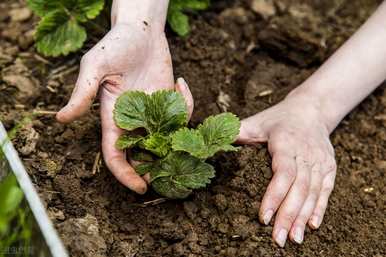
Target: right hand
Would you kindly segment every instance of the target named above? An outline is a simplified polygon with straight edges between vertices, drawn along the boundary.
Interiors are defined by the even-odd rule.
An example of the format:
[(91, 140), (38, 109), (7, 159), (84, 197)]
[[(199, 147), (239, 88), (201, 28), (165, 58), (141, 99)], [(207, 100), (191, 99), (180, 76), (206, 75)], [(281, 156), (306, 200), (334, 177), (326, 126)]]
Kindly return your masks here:
[(128, 90), (140, 90), (149, 93), (163, 89), (175, 89), (181, 93), (186, 100), (190, 116), (193, 110), (193, 98), (187, 85), (183, 79), (179, 79), (175, 86), (173, 75), (172, 63), (167, 40), (163, 32), (154, 32), (150, 26), (144, 23), (139, 25), (115, 24), (110, 32), (88, 52), (84, 55), (81, 61), (79, 76), (75, 88), (67, 105), (57, 113), (57, 121), (64, 123), (71, 122), (87, 112), (99, 90), (101, 106), (102, 140), (102, 151), (106, 165), (120, 182), (135, 192), (142, 194), (146, 192), (147, 185), (144, 179), (138, 175), (126, 159), (126, 153), (116, 148), (114, 144), (123, 131), (115, 125), (113, 118), (113, 110), (116, 99), (124, 92)]
[(276, 213), (273, 231), (273, 238), (279, 246), (284, 247), (288, 235), (295, 243), (303, 243), (305, 229), (307, 224), (313, 229), (319, 228), (324, 216), (330, 195), (333, 189), (337, 169), (336, 164), (334, 150), (329, 138), (330, 130), (328, 125), (320, 111), (314, 104), (311, 97), (304, 97), (291, 94), (280, 103), (242, 121), (238, 142), (244, 144), (255, 144), (267, 142), (269, 151), (272, 157), (272, 169), (274, 173), (273, 177), (262, 200), (260, 208), (260, 219), (263, 224), (268, 225), (272, 217)]

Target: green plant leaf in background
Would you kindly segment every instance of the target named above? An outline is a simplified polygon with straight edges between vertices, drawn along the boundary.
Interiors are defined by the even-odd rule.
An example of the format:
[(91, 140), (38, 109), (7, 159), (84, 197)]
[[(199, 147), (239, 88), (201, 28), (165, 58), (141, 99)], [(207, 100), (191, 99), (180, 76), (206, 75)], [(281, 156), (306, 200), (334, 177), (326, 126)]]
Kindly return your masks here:
[(169, 4), (168, 15), (168, 22), (172, 29), (180, 36), (185, 36), (190, 32), (189, 17), (183, 12), (190, 11), (195, 11), (204, 10), (208, 8), (210, 4), (210, 0), (171, 0)]
[(172, 146), (173, 150), (187, 152), (198, 158), (205, 159), (212, 156), (219, 151), (234, 151), (238, 149), (231, 145), (235, 140), (239, 132), (240, 126), (240, 121), (233, 113), (224, 113), (217, 115), (208, 117), (196, 130), (184, 128), (179, 130), (172, 135)]
[(59, 6), (60, 6), (62, 1), (60, 0), (48, 0), (50, 1), (44, 0), (27, 0), (27, 3), (30, 9), (39, 16), (42, 17), (53, 11), (54, 11), (58, 10)]
[(50, 13), (42, 18), (38, 25), (37, 30), (35, 34), (37, 51), (47, 56), (51, 56), (56, 57), (60, 55), (67, 55), (71, 52), (75, 51), (81, 48), (87, 37), (86, 30), (75, 20), (69, 19), (67, 14), (63, 11), (56, 11)]
[(77, 19), (83, 22), (96, 18), (103, 9), (104, 7), (104, 0), (78, 0), (76, 6), (75, 11), (79, 11), (76, 14)]
[[(87, 36), (85, 28), (81, 24), (89, 21), (97, 17), (103, 9), (105, 5), (105, 0), (27, 0), (28, 5), (32, 11), (42, 18), (36, 30), (38, 35), (35, 38), (38, 51), (47, 56), (53, 56), (66, 55), (79, 49), (83, 46)], [(194, 12), (207, 9), (210, 4), (210, 0), (171, 0), (169, 4), (168, 13), (168, 22), (172, 29), (180, 36), (186, 36), (190, 30), (189, 19), (185, 12)], [(106, 1), (108, 6), (110, 1)]]
[(189, 20), (188, 16), (181, 11), (176, 11), (169, 11), (168, 18), (168, 22), (173, 31), (177, 33), (180, 36), (185, 36), (189, 34), (190, 30)]
[(104, 0), (26, 0), (29, 6), (41, 19), (37, 27), (35, 35), (37, 51), (47, 56), (53, 56), (66, 55), (79, 49), (82, 47), (87, 37), (86, 29), (80, 24), (95, 18), (101, 11), (104, 5)]
[(24, 197), (22, 190), (18, 186), (17, 181), (15, 176), (9, 174), (0, 184), (0, 235), (4, 233), (8, 229), (9, 221), (16, 215), (16, 211)]

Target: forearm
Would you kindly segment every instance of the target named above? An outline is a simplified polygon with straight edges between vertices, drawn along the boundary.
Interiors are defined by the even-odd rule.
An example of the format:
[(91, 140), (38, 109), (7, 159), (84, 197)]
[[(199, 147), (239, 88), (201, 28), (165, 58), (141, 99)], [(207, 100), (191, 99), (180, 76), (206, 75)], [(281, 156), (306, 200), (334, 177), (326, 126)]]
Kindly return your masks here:
[(117, 23), (125, 23), (143, 25), (149, 26), (152, 30), (163, 31), (165, 25), (167, 14), (169, 0), (114, 0), (113, 3), (111, 17), (113, 26)]
[(386, 2), (384, 2), (366, 23), (332, 56), (310, 77), (301, 85), (290, 94), (289, 97), (298, 96), (302, 96), (315, 103), (326, 122), (329, 131), (332, 132), (339, 123), (344, 117), (348, 113), (377, 87), (386, 79)]

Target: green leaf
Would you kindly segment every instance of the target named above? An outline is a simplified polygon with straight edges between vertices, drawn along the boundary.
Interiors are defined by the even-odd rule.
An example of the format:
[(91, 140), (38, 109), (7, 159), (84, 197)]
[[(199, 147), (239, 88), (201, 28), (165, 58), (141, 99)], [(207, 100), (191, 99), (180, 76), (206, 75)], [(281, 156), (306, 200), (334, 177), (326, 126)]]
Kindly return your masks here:
[(136, 166), (135, 169), (136, 173), (142, 176), (149, 172), (154, 172), (157, 167), (157, 162), (144, 162), (146, 163), (142, 163)]
[(138, 136), (134, 137), (129, 135), (121, 135), (118, 139), (116, 143), (116, 147), (121, 150), (123, 150), (127, 148), (130, 148), (134, 146), (144, 138)]
[(146, 110), (146, 117), (149, 117), (147, 122), (151, 132), (168, 133), (173, 132), (186, 125), (187, 123), (188, 113), (186, 104), (183, 96), (179, 93), (169, 90), (162, 90), (154, 92), (150, 97), (147, 98)]
[(189, 18), (183, 11), (191, 11), (204, 10), (208, 8), (210, 4), (210, 0), (171, 0), (169, 5), (168, 14), (168, 22), (172, 29), (180, 36), (187, 36), (190, 31)]
[(202, 124), (198, 126), (198, 129), (203, 136), (205, 141), (207, 145), (219, 146), (228, 145), (232, 143), (236, 140), (237, 136), (239, 133), (241, 123), (238, 117), (231, 113), (222, 113), (215, 116), (211, 116), (206, 119)]
[(163, 157), (167, 155), (171, 149), (171, 140), (169, 136), (164, 136), (158, 133), (154, 133), (156, 134), (152, 134), (147, 138), (140, 143), (140, 147), (145, 148), (143, 149), (147, 150), (160, 157)]
[(76, 10), (78, 10), (77, 15), (76, 13), (77, 18), (83, 22), (96, 18), (103, 9), (104, 7), (104, 0), (78, 0)]
[(17, 209), (21, 202), (23, 198), (23, 194), (22, 190), (18, 187), (17, 181), (15, 176), (11, 175), (12, 176), (7, 176), (0, 184), (0, 218), (3, 217), (8, 214), (15, 211)]
[(190, 31), (189, 19), (187, 15), (186, 15), (181, 11), (176, 11), (178, 10), (170, 12), (169, 11), (168, 18), (168, 22), (174, 32), (176, 32), (178, 35), (183, 37), (188, 35)]
[(35, 37), (37, 50), (41, 53), (47, 56), (53, 56), (66, 55), (81, 48), (87, 37), (85, 29), (79, 25), (79, 22), (86, 22), (91, 19), (93, 19), (103, 10), (104, 0), (27, 0), (29, 7), (38, 15), (42, 18), (38, 25)]
[(173, 150), (178, 151), (184, 151), (189, 153), (199, 158), (205, 158), (204, 156), (206, 155), (207, 151), (207, 147), (205, 143), (204, 138), (200, 132), (199, 130), (190, 129), (186, 128), (182, 128), (176, 132), (172, 135), (172, 146)]
[(189, 189), (181, 185), (177, 184), (172, 181), (170, 177), (163, 177), (156, 180), (151, 183), (153, 189), (159, 194), (168, 198), (173, 199), (183, 199), (187, 197), (191, 194), (192, 190)]
[(62, 0), (27, 0), (27, 3), (30, 9), (39, 16), (42, 17), (49, 13), (49, 12), (58, 10), (61, 8), (61, 4)]
[(176, 92), (168, 90), (160, 90), (148, 95), (143, 92), (137, 91), (128, 91), (122, 94), (116, 101), (114, 112), (114, 120), (118, 127), (130, 131), (139, 128), (145, 128), (149, 134), (157, 133), (162, 134), (168, 134), (186, 125), (187, 121), (187, 108), (183, 96)]
[(141, 150), (138, 151), (137, 149), (132, 149), (131, 154), (131, 156), (130, 156), (132, 160), (143, 162), (149, 162), (154, 161), (153, 155), (151, 153), (145, 152)]
[(52, 12), (58, 11), (62, 11), (66, 13), (70, 16), (80, 21), (84, 22), (90, 19), (94, 19), (103, 9), (104, 5), (104, 0), (27, 0), (28, 5), (38, 16), (43, 17)]
[(198, 158), (205, 159), (212, 156), (219, 151), (234, 151), (238, 149), (230, 145), (235, 141), (235, 140), (239, 132), (240, 126), (240, 121), (236, 116), (230, 113), (223, 113), (218, 115), (208, 117), (196, 130), (183, 128), (174, 133), (172, 137), (172, 146), (173, 150), (187, 152)]
[(210, 4), (210, 0), (181, 0), (179, 1), (183, 1), (182, 8), (182, 9), (187, 10), (204, 10), (208, 8)]
[(120, 96), (117, 100), (115, 104), (114, 113), (114, 119), (117, 126), (121, 128), (126, 130), (131, 131), (138, 128), (145, 128), (147, 125), (145, 114), (145, 103), (148, 96), (144, 92), (138, 91), (127, 91)]
[(153, 188), (160, 194), (169, 198), (185, 198), (190, 193), (191, 189), (195, 189), (203, 187), (210, 183), (210, 179), (214, 177), (215, 173), (214, 168), (210, 165), (204, 162), (199, 159), (182, 152), (172, 152), (164, 159), (160, 161), (159, 165), (153, 167), (150, 172)]
[(56, 11), (48, 14), (42, 18), (38, 25), (37, 30), (35, 35), (37, 50), (41, 53), (48, 56), (52, 56), (67, 55), (71, 52), (75, 51), (82, 47), (83, 44), (87, 37), (85, 29), (76, 22), (76, 20), (70, 18), (65, 12), (61, 11)]
[(176, 11), (174, 10), (183, 11), (189, 11), (200, 10), (204, 10), (208, 8), (210, 4), (210, 0), (171, 0), (169, 4), (169, 11)]

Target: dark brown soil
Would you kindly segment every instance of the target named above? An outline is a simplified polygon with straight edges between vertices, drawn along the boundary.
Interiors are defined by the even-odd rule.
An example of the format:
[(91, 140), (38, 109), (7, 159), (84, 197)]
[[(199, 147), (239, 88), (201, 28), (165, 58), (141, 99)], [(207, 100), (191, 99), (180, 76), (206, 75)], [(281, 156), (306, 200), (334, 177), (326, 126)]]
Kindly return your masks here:
[[(210, 160), (217, 170), (217, 177), (207, 189), (198, 191), (185, 201), (167, 201), (152, 205), (147, 202), (160, 198), (151, 191), (144, 196), (138, 196), (119, 184), (101, 162), (97, 162), (93, 174), (93, 167), (100, 148), (100, 132), (97, 103), (89, 115), (67, 126), (58, 124), (50, 114), (43, 113), (33, 118), (33, 122), (21, 130), (14, 141), (48, 209), (50, 215), (72, 255), (76, 257), (91, 256), (191, 256), (370, 256), (377, 257), (386, 256), (385, 191), (386, 153), (386, 86), (381, 86), (345, 119), (332, 136), (339, 167), (334, 191), (322, 227), (316, 231), (307, 230), (305, 241), (301, 246), (289, 243), (281, 250), (271, 240), (272, 227), (260, 225), (257, 217), (260, 201), (271, 176), (270, 159), (265, 146), (243, 148), (237, 153), (221, 154)], [(252, 1), (214, 1), (210, 10), (192, 18), (193, 31), (188, 39), (178, 38), (170, 33), (169, 37), (176, 75), (185, 77), (189, 83), (196, 101), (196, 108), (192, 121), (193, 125), (212, 114), (227, 110), (244, 117), (262, 110), (276, 103), (308, 76), (340, 45), (348, 38), (371, 13), (379, 0), (277, 1), (275, 10), (251, 8)], [(9, 129), (34, 109), (56, 111), (68, 100), (75, 80), (80, 53), (57, 59), (41, 59), (33, 50), (31, 32), (35, 18), (20, 12), (23, 3), (8, 0), (0, 2), (0, 116)], [(87, 45), (93, 45), (94, 38)]]

